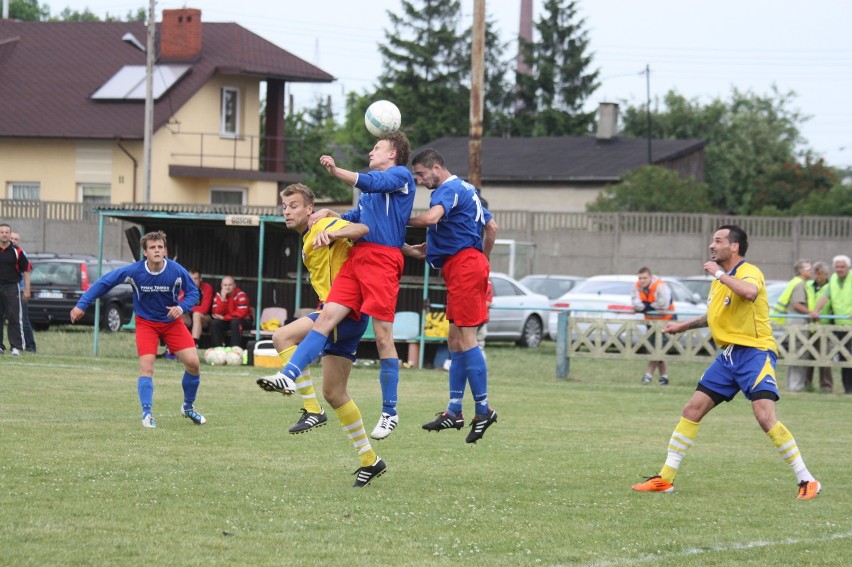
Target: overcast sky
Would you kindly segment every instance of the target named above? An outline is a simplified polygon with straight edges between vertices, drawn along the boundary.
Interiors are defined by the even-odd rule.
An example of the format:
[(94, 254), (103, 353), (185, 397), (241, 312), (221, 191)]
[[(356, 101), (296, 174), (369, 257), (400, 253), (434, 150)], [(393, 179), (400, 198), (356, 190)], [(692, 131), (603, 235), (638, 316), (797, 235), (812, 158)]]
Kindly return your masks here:
[[(852, 17), (852, 0), (720, 0), (697, 2), (678, 0), (577, 0), (589, 34), (594, 67), (600, 69), (601, 85), (588, 102), (591, 109), (601, 101), (644, 104), (646, 97), (645, 65), (650, 65), (650, 97), (661, 97), (670, 89), (705, 103), (717, 97), (728, 100), (733, 88), (768, 96), (774, 83), (781, 92), (796, 91), (794, 107), (812, 118), (801, 126), (808, 145), (834, 166), (852, 166), (852, 37), (848, 31)], [(344, 93), (353, 90), (360, 92), (374, 84), (382, 66), (377, 47), (389, 26), (386, 10), (400, 10), (401, 0), (243, 0), (158, 0), (156, 6), (158, 22), (163, 10), (187, 6), (201, 9), (204, 22), (235, 22), (334, 75), (339, 80), (331, 85), (293, 87), (297, 106), (310, 106), (317, 97), (332, 96), (335, 113), (342, 113)], [(148, 6), (148, 0), (45, 0), (54, 15), (66, 7), (123, 17), (128, 11)], [(486, 0), (486, 12), (498, 23), (505, 41), (517, 36), (520, 0)], [(465, 27), (472, 19), (473, 0), (462, 0)], [(534, 0), (534, 20), (540, 16), (543, 0)], [(512, 41), (508, 54), (516, 53), (516, 41)]]

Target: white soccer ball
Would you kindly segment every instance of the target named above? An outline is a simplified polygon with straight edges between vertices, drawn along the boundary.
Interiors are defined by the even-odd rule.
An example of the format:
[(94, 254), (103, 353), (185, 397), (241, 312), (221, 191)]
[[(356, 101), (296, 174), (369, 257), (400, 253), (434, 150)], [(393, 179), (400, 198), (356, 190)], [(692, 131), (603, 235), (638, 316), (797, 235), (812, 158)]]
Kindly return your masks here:
[(371, 104), (368, 108), (365, 114), (365, 124), (368, 131), (374, 136), (379, 137), (395, 132), (401, 127), (401, 114), (397, 106), (393, 103), (387, 100), (379, 100)]
[(205, 358), (209, 364), (214, 365), (226, 365), (226, 353), (223, 347), (218, 347), (207, 350), (209, 354), (205, 354)]
[(225, 353), (225, 362), (227, 365), (236, 366), (242, 364), (242, 352), (237, 352), (233, 349)]

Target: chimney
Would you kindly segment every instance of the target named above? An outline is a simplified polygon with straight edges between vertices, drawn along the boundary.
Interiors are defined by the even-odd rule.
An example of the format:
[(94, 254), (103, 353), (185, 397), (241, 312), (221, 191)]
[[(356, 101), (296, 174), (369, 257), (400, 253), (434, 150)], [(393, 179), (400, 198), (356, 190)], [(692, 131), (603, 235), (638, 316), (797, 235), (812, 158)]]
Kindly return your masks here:
[(618, 136), (618, 104), (614, 103), (608, 103), (604, 102), (599, 104), (598, 117), (597, 138), (600, 140), (609, 140)]
[(182, 8), (183, 9), (163, 10), (160, 34), (160, 60), (166, 62), (189, 62), (195, 60), (200, 56), (202, 49), (202, 30), (201, 13), (200, 9)]

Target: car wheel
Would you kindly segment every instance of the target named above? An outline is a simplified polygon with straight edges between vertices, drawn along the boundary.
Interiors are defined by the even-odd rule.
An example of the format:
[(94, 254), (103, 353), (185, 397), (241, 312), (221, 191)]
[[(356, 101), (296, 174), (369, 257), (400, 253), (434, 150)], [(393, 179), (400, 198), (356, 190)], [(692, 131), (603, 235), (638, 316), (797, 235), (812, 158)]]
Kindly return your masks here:
[(543, 329), (543, 325), (541, 320), (537, 315), (532, 315), (525, 321), (520, 339), (517, 344), (520, 346), (530, 348), (534, 348), (538, 347), (542, 339)]
[(103, 317), (102, 329), (103, 328), (110, 332), (116, 332), (120, 331), (123, 324), (122, 319), (120, 306), (117, 304), (111, 304), (106, 307)]
[(36, 323), (32, 323), (31, 321), (31, 325), (34, 331), (47, 331), (49, 328), (49, 323), (42, 322)]

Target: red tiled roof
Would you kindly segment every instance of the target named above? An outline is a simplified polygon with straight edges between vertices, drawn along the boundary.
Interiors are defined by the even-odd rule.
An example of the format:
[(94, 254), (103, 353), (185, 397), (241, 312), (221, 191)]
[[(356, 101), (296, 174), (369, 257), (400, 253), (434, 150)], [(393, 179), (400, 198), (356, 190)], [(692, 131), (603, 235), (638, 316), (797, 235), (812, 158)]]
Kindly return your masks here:
[[(0, 20), (0, 137), (27, 137), (103, 139), (107, 138), (142, 139), (144, 126), (144, 101), (94, 101), (89, 97), (124, 65), (145, 65), (145, 54), (123, 42), (121, 37), (129, 31), (144, 44), (146, 36), (146, 25), (141, 22), (25, 22)], [(208, 23), (203, 24), (203, 43), (201, 56), (191, 63), (191, 71), (155, 103), (154, 128), (159, 128), (215, 74), (220, 73), (255, 76), (261, 79), (277, 79), (295, 82), (332, 82), (334, 77), (234, 23)]]

